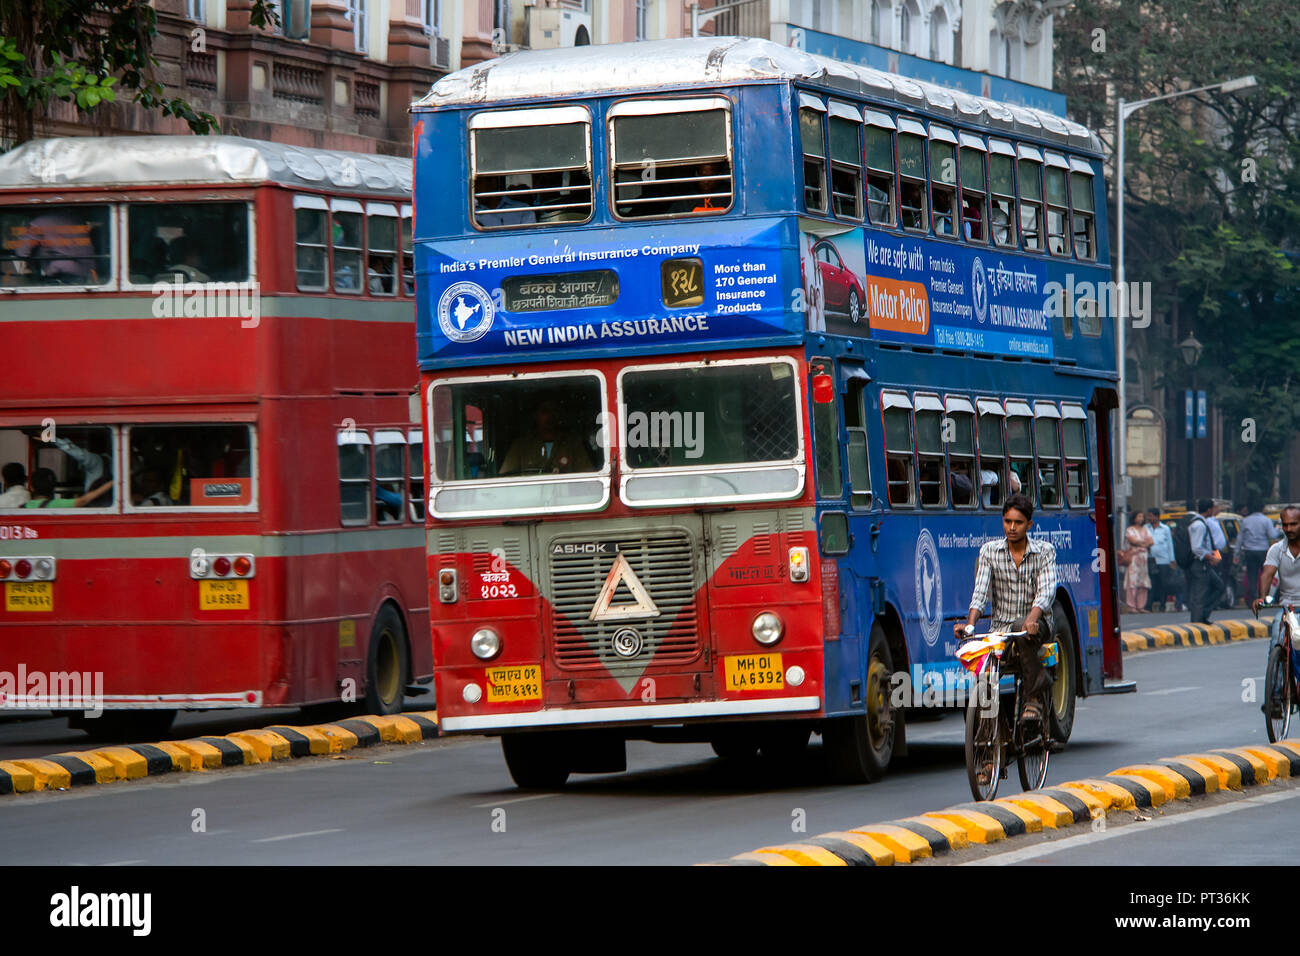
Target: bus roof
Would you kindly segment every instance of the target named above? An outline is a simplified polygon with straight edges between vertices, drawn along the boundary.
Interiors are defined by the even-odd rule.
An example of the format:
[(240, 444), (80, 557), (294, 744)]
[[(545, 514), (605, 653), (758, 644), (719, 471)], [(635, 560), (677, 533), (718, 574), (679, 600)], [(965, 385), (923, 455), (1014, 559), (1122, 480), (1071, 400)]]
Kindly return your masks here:
[(804, 82), (907, 108), (918, 109), (950, 119), (1102, 154), (1099, 138), (1085, 127), (1046, 111), (997, 101), (896, 74), (809, 54), (764, 39), (707, 37), (617, 44), (606, 44), (514, 53), (443, 76), (413, 108), (469, 106), (536, 97), (556, 97), (777, 80)]
[(72, 137), (30, 141), (0, 157), (0, 189), (17, 188), (37, 189), (61, 186), (129, 186), (191, 184), (252, 184), (275, 183), (287, 186), (408, 197), (412, 190), (411, 160), (404, 158), (293, 146), (225, 135), (197, 136), (154, 135), (150, 136)]

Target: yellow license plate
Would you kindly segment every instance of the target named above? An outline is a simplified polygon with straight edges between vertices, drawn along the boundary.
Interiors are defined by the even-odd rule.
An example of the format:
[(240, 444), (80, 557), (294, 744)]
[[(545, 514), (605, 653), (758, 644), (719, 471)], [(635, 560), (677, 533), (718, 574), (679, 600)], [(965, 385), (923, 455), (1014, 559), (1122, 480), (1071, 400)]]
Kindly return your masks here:
[(200, 582), (200, 610), (246, 610), (250, 608), (248, 582), (245, 580), (226, 580), (212, 581), (206, 580)]
[(53, 612), (52, 582), (32, 582), (28, 583), (5, 582), (5, 611), (32, 612)]
[(747, 691), (751, 690), (784, 689), (784, 679), (781, 653), (725, 657), (725, 666), (726, 690), (731, 691)]
[(522, 665), (524, 666), (488, 668), (486, 672), (487, 695), (486, 699), (488, 703), (535, 700), (540, 700), (542, 696), (540, 665)]

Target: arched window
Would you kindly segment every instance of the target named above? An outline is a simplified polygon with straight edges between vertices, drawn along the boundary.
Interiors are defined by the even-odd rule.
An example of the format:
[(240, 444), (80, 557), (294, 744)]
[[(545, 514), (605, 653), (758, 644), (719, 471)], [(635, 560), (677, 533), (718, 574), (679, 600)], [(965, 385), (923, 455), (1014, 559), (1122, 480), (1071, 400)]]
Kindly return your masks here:
[(869, 19), (869, 38), (872, 43), (879, 44), (881, 41), (881, 34), (880, 30), (881, 24), (881, 12), (879, 0), (871, 0)]
[(900, 20), (900, 49), (904, 52), (911, 52), (912, 37), (911, 28), (911, 23), (912, 15), (908, 6), (905, 2), (901, 9)]

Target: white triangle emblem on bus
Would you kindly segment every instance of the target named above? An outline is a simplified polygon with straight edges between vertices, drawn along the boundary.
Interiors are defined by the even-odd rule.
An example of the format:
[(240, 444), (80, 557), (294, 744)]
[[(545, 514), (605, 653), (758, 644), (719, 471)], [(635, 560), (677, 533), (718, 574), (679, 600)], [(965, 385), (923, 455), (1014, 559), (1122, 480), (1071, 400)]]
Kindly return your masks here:
[[(589, 621), (606, 621), (657, 617), (660, 613), (647, 591), (637, 577), (623, 554), (618, 553), (598, 598), (589, 615)], [(634, 603), (614, 605), (612, 601), (620, 582), (626, 584), (634, 599)]]

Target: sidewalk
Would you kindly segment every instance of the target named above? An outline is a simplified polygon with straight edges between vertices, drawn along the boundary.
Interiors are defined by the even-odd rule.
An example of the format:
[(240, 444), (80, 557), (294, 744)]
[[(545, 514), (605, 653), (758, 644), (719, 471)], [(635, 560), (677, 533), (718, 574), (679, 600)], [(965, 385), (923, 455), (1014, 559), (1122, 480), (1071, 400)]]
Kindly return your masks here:
[(1272, 616), (1264, 614), (1258, 622), (1247, 608), (1233, 608), (1214, 611), (1209, 625), (1190, 625), (1188, 612), (1137, 614), (1121, 614), (1121, 639), (1126, 653), (1177, 647), (1199, 646), (1267, 637)]

